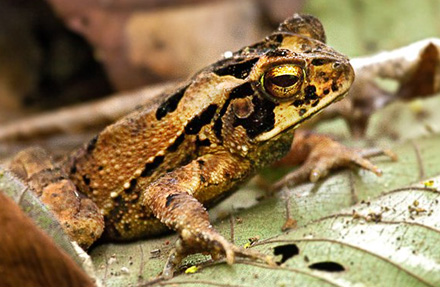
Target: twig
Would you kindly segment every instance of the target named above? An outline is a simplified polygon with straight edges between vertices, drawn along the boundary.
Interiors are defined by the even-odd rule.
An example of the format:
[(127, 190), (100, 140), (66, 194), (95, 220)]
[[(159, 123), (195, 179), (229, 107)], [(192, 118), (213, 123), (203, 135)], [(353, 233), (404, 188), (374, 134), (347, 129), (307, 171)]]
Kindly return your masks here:
[(77, 133), (93, 126), (102, 126), (112, 122), (132, 111), (138, 105), (155, 99), (167, 88), (176, 84), (174, 83), (167, 83), (144, 88), (136, 91), (117, 94), (105, 99), (93, 102), (65, 108), (16, 121), (0, 127), (0, 140), (5, 140), (28, 139), (37, 136), (61, 133), (66, 134)]

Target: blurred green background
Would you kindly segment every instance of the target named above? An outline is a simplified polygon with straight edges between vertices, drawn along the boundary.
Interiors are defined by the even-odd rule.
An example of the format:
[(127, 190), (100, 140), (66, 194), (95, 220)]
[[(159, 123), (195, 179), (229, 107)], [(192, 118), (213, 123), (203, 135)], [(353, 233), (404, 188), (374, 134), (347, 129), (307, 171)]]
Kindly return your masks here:
[(418, 1), (406, 0), (389, 0), (379, 1), (357, 0), (338, 0), (334, 1), (318, 0), (305, 1), (304, 11), (318, 17), (323, 23), (327, 33), (328, 42), (338, 50), (352, 57), (367, 55), (382, 50), (394, 49), (428, 37), (440, 37), (440, 1), (434, 0), (422, 0)]

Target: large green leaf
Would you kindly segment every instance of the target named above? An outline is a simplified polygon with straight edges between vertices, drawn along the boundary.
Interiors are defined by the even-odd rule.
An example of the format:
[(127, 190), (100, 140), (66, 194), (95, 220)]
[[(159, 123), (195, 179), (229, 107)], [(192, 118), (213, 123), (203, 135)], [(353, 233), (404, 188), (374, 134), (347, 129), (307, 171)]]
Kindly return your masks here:
[[(347, 144), (366, 145), (372, 140), (390, 145), (399, 158), (396, 163), (384, 157), (373, 160), (384, 172), (382, 178), (360, 169), (339, 171), (316, 184), (307, 184), (286, 188), (274, 197), (258, 200), (264, 193), (251, 183), (212, 211), (213, 216), (218, 218), (216, 228), (229, 239), (232, 232), (234, 243), (244, 246), (252, 237), (261, 239), (253, 248), (268, 254), (280, 253), (288, 257), (289, 253), (295, 254), (279, 267), (270, 267), (264, 264), (242, 261), (232, 266), (221, 263), (212, 264), (204, 255), (194, 255), (185, 261), (186, 267), (196, 265), (203, 267), (194, 274), (180, 274), (170, 281), (160, 281), (166, 285), (175, 283), (186, 286), (218, 286), (332, 286), (393, 286), (440, 286), (440, 262), (438, 242), (440, 238), (439, 190), (440, 177), (431, 182), (426, 179), (440, 175), (440, 135), (428, 133), (425, 127), (427, 122), (432, 124), (431, 129), (440, 129), (439, 115), (435, 111), (440, 108), (439, 96), (421, 102), (425, 116), (422, 122), (411, 107), (416, 103), (405, 104), (397, 103), (374, 116), (369, 140), (356, 141), (346, 140)], [(176, 234), (164, 237), (124, 244), (102, 244), (90, 251), (99, 275), (108, 286), (129, 286), (139, 284), (152, 284), (164, 265), (167, 256), (176, 238)], [(390, 113), (395, 114), (396, 110), (407, 115), (393, 122), (403, 143), (393, 142), (386, 139), (379, 123), (389, 120)], [(341, 136), (345, 133), (339, 119), (317, 127), (322, 131), (334, 131)], [(297, 227), (283, 234), (281, 228), (288, 218), (287, 214), (297, 221)], [(410, 136), (406, 136), (406, 128), (402, 121), (408, 124), (408, 118), (412, 119)], [(224, 216), (232, 211), (234, 216)], [(424, 187), (425, 183), (434, 187)]]

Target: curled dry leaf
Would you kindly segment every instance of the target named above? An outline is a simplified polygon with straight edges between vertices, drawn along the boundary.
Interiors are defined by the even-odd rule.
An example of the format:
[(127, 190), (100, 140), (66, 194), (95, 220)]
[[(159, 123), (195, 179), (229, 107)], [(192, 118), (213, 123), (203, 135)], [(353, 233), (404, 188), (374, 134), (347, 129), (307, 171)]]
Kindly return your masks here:
[(69, 134), (76, 133), (90, 129), (101, 128), (127, 114), (144, 102), (154, 98), (158, 98), (164, 90), (176, 84), (173, 82), (156, 85), (130, 92), (121, 93), (109, 97), (105, 99), (93, 102), (60, 109), (56, 111), (46, 113), (5, 124), (0, 127), (0, 141), (16, 140), (20, 140), (56, 134)]
[(137, 88), (143, 85), (185, 77), (195, 72), (206, 64), (215, 61), (224, 51), (238, 49), (244, 41), (251, 43), (263, 36), (259, 18), (258, 6), (252, 1), (219, 1), (197, 0), (149, 1), (112, 1), (104, 3), (97, 1), (77, 1), (74, 6), (70, 1), (61, 0), (48, 1), (62, 18), (68, 27), (86, 38), (93, 47), (100, 60), (103, 64), (112, 83), (119, 90), (125, 90)]

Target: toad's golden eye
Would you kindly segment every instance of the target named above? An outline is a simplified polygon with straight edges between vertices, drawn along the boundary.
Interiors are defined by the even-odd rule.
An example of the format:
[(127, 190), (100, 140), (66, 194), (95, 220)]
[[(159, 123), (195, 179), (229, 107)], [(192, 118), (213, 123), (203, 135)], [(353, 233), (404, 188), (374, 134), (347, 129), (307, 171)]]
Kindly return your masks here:
[(261, 77), (261, 84), (265, 91), (275, 98), (279, 100), (287, 100), (296, 95), (301, 87), (304, 77), (303, 73), (303, 69), (299, 66), (291, 64), (286, 64), (278, 66), (272, 68)]

